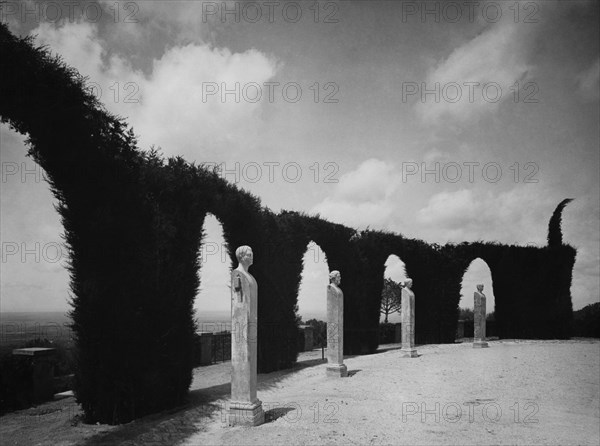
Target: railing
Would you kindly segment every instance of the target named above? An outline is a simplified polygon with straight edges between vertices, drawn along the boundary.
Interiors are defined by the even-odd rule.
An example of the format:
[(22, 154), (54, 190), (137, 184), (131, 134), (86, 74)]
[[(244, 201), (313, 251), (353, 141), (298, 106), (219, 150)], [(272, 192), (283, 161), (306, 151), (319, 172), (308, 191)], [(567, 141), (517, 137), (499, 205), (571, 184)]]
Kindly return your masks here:
[(211, 363), (223, 362), (231, 359), (231, 332), (220, 332), (218, 333), (214, 333), (211, 340), (212, 347), (211, 350)]

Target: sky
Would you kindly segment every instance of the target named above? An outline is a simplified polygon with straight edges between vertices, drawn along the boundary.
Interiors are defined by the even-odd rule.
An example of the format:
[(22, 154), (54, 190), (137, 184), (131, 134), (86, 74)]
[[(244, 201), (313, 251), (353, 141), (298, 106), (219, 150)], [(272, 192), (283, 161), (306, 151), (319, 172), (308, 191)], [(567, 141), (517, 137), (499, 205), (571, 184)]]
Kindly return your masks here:
[[(108, 110), (126, 118), (139, 138), (141, 148), (159, 147), (164, 156), (180, 155), (192, 162), (221, 164), (224, 177), (258, 196), (270, 210), (300, 210), (359, 229), (387, 230), (434, 243), (482, 241), (542, 246), (546, 243), (548, 221), (559, 201), (574, 197), (563, 213), (563, 240), (578, 249), (571, 290), (575, 310), (600, 300), (599, 91), (598, 1), (463, 2), (411, 1), (232, 2), (166, 1), (112, 2), (6, 2), (0, 17), (16, 35), (32, 34), (89, 79), (89, 86)], [(0, 126), (1, 180), (1, 311), (67, 311), (69, 292), (61, 224), (42, 171), (26, 155), (25, 138), (4, 125)], [(211, 215), (206, 221), (201, 291), (195, 305), (201, 311), (228, 311), (228, 259), (222, 255), (222, 228)], [(298, 305), (303, 315), (324, 313), (328, 267), (323, 253), (312, 244), (307, 252)], [(478, 259), (464, 277), (461, 306), (471, 307), (475, 283), (485, 283), (489, 311), (493, 297), (488, 265)], [(403, 278), (401, 259), (389, 265), (385, 276)]]

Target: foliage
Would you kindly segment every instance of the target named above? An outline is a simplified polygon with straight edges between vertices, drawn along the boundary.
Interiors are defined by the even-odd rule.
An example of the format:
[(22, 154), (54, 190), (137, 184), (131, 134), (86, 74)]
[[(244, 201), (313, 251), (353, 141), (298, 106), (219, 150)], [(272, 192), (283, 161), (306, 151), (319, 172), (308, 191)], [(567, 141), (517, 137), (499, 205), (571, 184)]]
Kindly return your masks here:
[[(197, 168), (171, 159), (166, 167), (156, 153), (143, 153), (137, 149), (135, 137), (124, 121), (107, 113), (86, 87), (85, 79), (43, 48), (34, 48), (31, 39), (20, 39), (10, 34), (4, 24), (0, 24), (0, 44), (3, 55), (11, 64), (1, 64), (0, 117), (20, 133), (28, 135), (29, 154), (44, 168), (63, 223), (65, 243), (70, 255), (68, 267), (71, 279), (73, 332), (75, 339), (75, 394), (89, 422), (120, 423), (182, 403), (191, 382), (191, 349), (193, 338), (192, 302), (198, 283), (195, 265), (203, 215), (198, 211), (202, 204), (199, 184)], [(184, 202), (192, 193), (197, 195), (191, 202)]]
[(311, 319), (306, 322), (306, 325), (310, 325), (313, 329), (313, 336), (314, 346), (319, 348), (327, 346), (327, 323), (316, 319)]
[(385, 317), (384, 323), (387, 324), (389, 315), (397, 312), (401, 313), (401, 296), (402, 288), (400, 284), (389, 278), (385, 278), (382, 294), (380, 311)]
[(236, 265), (235, 250), (239, 245), (251, 245), (256, 259), (251, 271), (260, 285), (258, 309), (258, 370), (263, 373), (289, 367), (297, 360), (297, 296), (305, 248), (312, 239), (326, 253), (329, 269), (341, 271), (344, 296), (344, 353), (351, 354), (369, 353), (377, 350), (385, 261), (392, 253), (403, 259), (416, 296), (416, 343), (454, 342), (459, 310), (460, 282), (471, 261), (479, 257), (490, 266), (496, 300), (495, 317), (499, 337), (568, 338), (572, 327), (571, 281), (576, 250), (562, 243), (559, 218), (567, 200), (558, 205), (549, 225), (549, 246), (541, 248), (512, 246), (484, 242), (438, 245), (383, 231), (360, 231), (297, 212), (283, 211), (277, 215), (261, 205), (258, 198), (221, 179), (214, 171), (175, 158), (164, 160), (157, 151), (139, 151), (136, 138), (125, 121), (108, 113), (86, 87), (86, 80), (45, 49), (33, 47), (32, 40), (16, 38), (0, 22), (0, 48), (7, 63), (0, 65), (0, 119), (17, 131), (28, 136), (29, 154), (45, 170), (63, 222), (65, 243), (70, 255), (68, 267), (71, 281), (73, 331), (75, 338), (75, 394), (89, 422), (122, 423), (184, 402), (192, 377), (194, 332), (193, 301), (199, 286), (199, 251), (205, 214), (209, 211), (221, 221), (231, 260)]
[(388, 323), (381, 323), (379, 326), (379, 343), (384, 344), (395, 343), (396, 324)]
[(459, 308), (459, 320), (474, 320), (474, 313), (472, 309), (464, 308)]
[(549, 222), (548, 232), (548, 236), (547, 238), (549, 247), (556, 247), (562, 245), (562, 231), (561, 229), (562, 213), (567, 204), (574, 200), (572, 198), (568, 198), (561, 201), (555, 210)]
[(573, 336), (582, 337), (589, 337), (600, 338), (600, 303), (591, 304), (573, 313), (573, 321), (574, 323)]

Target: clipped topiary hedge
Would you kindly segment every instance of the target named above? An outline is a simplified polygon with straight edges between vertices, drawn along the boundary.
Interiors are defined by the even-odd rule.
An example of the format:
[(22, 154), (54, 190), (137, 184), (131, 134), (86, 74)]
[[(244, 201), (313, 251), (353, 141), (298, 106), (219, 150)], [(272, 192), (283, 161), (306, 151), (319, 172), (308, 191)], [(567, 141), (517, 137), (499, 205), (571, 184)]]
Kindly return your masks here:
[(330, 270), (340, 270), (344, 295), (344, 348), (347, 355), (374, 352), (379, 344), (379, 313), (385, 261), (393, 253), (405, 262), (407, 275), (413, 279), (416, 298), (416, 343), (454, 342), (462, 276), (472, 260), (480, 256), (492, 270), (498, 332), (500, 337), (569, 337), (572, 315), (570, 288), (576, 251), (561, 241), (560, 215), (568, 200), (560, 204), (551, 219), (547, 247), (537, 248), (478, 243), (440, 246), (382, 231), (361, 231), (295, 212), (274, 213), (261, 206), (259, 199), (218, 177), (216, 173), (178, 158), (164, 160), (155, 152), (139, 151), (134, 134), (125, 121), (109, 114), (86, 88), (85, 79), (43, 48), (34, 48), (31, 39), (17, 38), (0, 22), (0, 50), (8, 63), (0, 64), (0, 119), (28, 137), (29, 153), (46, 172), (63, 223), (70, 262), (73, 331), (76, 344), (75, 394), (89, 422), (121, 423), (182, 403), (189, 389), (193, 364), (194, 323), (193, 302), (199, 288), (199, 252), (205, 215), (209, 211), (221, 221), (231, 260), (236, 265), (235, 248), (246, 244), (254, 249), (255, 261), (251, 271), (259, 284), (258, 371), (267, 372), (291, 366), (297, 359), (297, 296), (304, 252), (309, 241), (315, 241), (326, 254)]

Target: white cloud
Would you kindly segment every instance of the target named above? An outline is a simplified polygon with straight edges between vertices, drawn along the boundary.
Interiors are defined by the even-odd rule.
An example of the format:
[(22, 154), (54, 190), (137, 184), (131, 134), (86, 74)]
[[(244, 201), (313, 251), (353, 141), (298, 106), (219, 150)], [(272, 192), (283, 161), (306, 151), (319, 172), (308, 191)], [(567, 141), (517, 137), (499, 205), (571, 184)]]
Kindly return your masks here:
[(369, 159), (360, 164), (357, 169), (341, 176), (332, 194), (311, 209), (311, 213), (318, 213), (323, 217), (330, 220), (352, 226), (362, 228), (368, 226), (379, 228), (386, 226), (390, 221), (395, 209), (393, 200), (398, 191), (401, 184), (401, 177), (398, 170), (392, 165), (377, 159)]
[[(438, 86), (438, 93), (437, 97), (432, 94), (419, 98), (415, 109), (424, 122), (435, 122), (448, 117), (464, 123), (482, 113), (493, 111), (504, 101), (514, 96), (509, 88), (516, 81), (524, 77), (530, 68), (526, 60), (526, 49), (523, 43), (523, 27), (505, 20), (489, 28), (476, 37), (456, 49), (444, 60), (431, 70), (426, 77), (425, 84), (419, 87), (422, 94), (424, 89), (433, 90)], [(470, 82), (478, 83), (470, 86)]]
[[(256, 50), (237, 53), (201, 44), (190, 44), (169, 49), (156, 61), (148, 75), (134, 69), (128, 60), (116, 54), (110, 54), (108, 42), (99, 37), (96, 25), (88, 23), (68, 23), (60, 27), (42, 22), (31, 34), (38, 34), (37, 43), (48, 45), (53, 53), (59, 53), (67, 63), (95, 83), (96, 93), (109, 111), (127, 117), (140, 139), (143, 149), (153, 144), (160, 145), (166, 155), (181, 155), (190, 160), (216, 161), (216, 154), (226, 143), (229, 153), (251, 149), (258, 141), (262, 125), (259, 104), (214, 101), (202, 103), (202, 82), (255, 82), (262, 84), (274, 75), (278, 65), (273, 59)], [(59, 217), (52, 207), (53, 200), (45, 182), (20, 182), (16, 175), (10, 184), (3, 184), (2, 203), (4, 222), (2, 226), (2, 240), (25, 244), (29, 250), (39, 241), (41, 245), (60, 242), (61, 227)], [(3, 310), (47, 310), (64, 308), (68, 293), (68, 273), (61, 263), (38, 262), (30, 255), (24, 264), (17, 253), (2, 266), (2, 278), (11, 277), (11, 282), (1, 281)], [(203, 271), (202, 291), (197, 304), (219, 309), (230, 306), (222, 274), (229, 266), (212, 259)], [(3, 162), (12, 161), (19, 167), (26, 162), (29, 170), (35, 164), (24, 157), (24, 138), (1, 125)], [(123, 100), (131, 93), (139, 102), (128, 103)], [(39, 221), (50, 222), (40, 226)]]
[[(253, 81), (261, 86), (275, 75), (278, 66), (275, 60), (254, 49), (235, 54), (226, 48), (214, 48), (206, 44), (191, 44), (171, 48), (153, 63), (151, 72), (145, 75), (139, 70), (135, 70), (127, 60), (115, 54), (108, 56), (107, 43), (98, 37), (96, 26), (88, 23), (74, 23), (59, 28), (43, 23), (33, 32), (39, 34), (38, 41), (47, 45), (101, 88), (96, 93), (109, 110), (126, 118), (140, 137), (140, 145), (146, 149), (153, 145), (161, 146), (166, 155), (181, 155), (190, 161), (212, 161), (222, 148), (227, 146), (229, 152), (245, 150), (257, 144), (261, 129), (260, 102), (244, 101), (243, 87)], [(227, 95), (224, 100), (217, 94), (203, 98), (203, 85), (206, 89), (209, 82), (234, 91), (239, 84), (240, 95)], [(252, 97), (254, 90), (247, 89), (248, 96)]]
[(385, 263), (385, 270), (384, 277), (389, 278), (399, 283), (407, 279), (405, 264), (402, 260), (395, 255), (390, 255)]
[(478, 189), (462, 189), (451, 192), (444, 191), (431, 196), (426, 206), (416, 212), (416, 221), (423, 237), (429, 241), (440, 243), (482, 240), (513, 244), (522, 244), (533, 243), (539, 245), (545, 244), (547, 223), (555, 207), (559, 203), (549, 194), (540, 194), (540, 190), (518, 186), (508, 191), (500, 193)]

